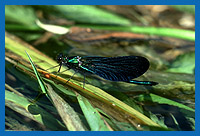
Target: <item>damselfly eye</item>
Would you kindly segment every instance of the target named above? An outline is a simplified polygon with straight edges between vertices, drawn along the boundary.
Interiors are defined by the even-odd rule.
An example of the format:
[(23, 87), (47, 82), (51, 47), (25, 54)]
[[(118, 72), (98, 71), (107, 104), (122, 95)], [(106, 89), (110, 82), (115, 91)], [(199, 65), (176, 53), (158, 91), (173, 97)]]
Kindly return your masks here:
[(60, 53), (57, 57), (57, 62), (59, 63), (63, 61), (63, 57), (64, 57), (62, 53)]

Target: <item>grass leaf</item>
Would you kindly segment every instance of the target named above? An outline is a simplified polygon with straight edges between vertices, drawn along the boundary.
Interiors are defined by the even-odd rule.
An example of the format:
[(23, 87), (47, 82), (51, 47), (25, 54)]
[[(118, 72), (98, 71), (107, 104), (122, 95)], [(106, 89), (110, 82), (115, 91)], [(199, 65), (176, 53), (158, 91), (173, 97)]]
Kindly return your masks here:
[(94, 108), (93, 107), (87, 99), (79, 94), (77, 94), (77, 98), (83, 112), (85, 116), (92, 131), (110, 131), (110, 130), (106, 124), (103, 122), (106, 120), (103, 120), (97, 110)]
[(82, 23), (99, 24), (116, 25), (129, 25), (131, 24), (129, 20), (125, 18), (119, 16), (113, 13), (111, 13), (101, 9), (94, 6), (88, 5), (55, 5), (50, 8), (53, 8), (58, 12), (68, 19), (76, 21)]

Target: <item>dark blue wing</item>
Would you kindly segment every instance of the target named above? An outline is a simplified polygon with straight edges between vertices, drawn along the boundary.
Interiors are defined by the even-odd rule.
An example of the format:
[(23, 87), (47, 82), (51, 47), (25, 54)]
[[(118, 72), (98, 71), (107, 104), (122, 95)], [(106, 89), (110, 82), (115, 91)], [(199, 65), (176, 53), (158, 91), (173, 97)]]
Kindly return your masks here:
[(105, 79), (113, 81), (130, 81), (131, 79), (139, 77), (147, 71), (149, 67), (149, 62), (146, 58), (138, 56), (124, 56), (120, 57), (82, 57), (82, 68), (83, 68), (89, 72), (93, 73)]

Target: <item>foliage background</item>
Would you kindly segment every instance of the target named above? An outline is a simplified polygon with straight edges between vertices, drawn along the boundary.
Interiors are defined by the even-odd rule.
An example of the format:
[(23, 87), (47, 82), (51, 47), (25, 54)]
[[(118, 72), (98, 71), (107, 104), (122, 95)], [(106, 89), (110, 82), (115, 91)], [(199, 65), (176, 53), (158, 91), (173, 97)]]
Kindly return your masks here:
[[(195, 78), (194, 80), (195, 56), (194, 34), (195, 27), (194, 6), (134, 6), (69, 6), (6, 6), (5, 9), (6, 36), (5, 49), (6, 90), (5, 94), (6, 106), (6, 130), (104, 130), (102, 131), (112, 130), (195, 130), (195, 119), (194, 115), (195, 103)], [(49, 101), (48, 97), (43, 97), (36, 102), (35, 105), (30, 105), (32, 100), (36, 97), (38, 92), (40, 92), (40, 88), (28, 63), (28, 59), (24, 50), (29, 53), (38, 68), (46, 69), (56, 65), (55, 59), (57, 54), (62, 52), (69, 56), (77, 55), (98, 56), (104, 56), (108, 57), (113, 56), (138, 55), (144, 56), (148, 58), (151, 64), (150, 70), (144, 75), (137, 80), (150, 80), (159, 82), (159, 85), (152, 87), (140, 86), (124, 83), (118, 83), (101, 80), (94, 76), (87, 77), (86, 87), (87, 91), (81, 90), (83, 78), (81, 75), (76, 75), (73, 79), (71, 85), (61, 85), (62, 80), (55, 78), (43, 79), (47, 84), (50, 94), (50, 99), (60, 100), (60, 103), (56, 106), (55, 101)], [(53, 34), (42, 29), (34, 22), (38, 19), (45, 24), (52, 24), (67, 27), (71, 32), (64, 35)], [(144, 120), (143, 115), (151, 120), (146, 123), (131, 120), (133, 116), (140, 120)], [(72, 70), (58, 75), (67, 79), (73, 74)], [(113, 102), (118, 106), (126, 107), (125, 112), (113, 107)], [(152, 122), (158, 123), (160, 127), (152, 127)], [(140, 112), (137, 114), (133, 114), (133, 109)], [(93, 118), (91, 113), (98, 113)], [(65, 107), (59, 109), (64, 102)], [(99, 93), (98, 98), (94, 93)], [(72, 122), (65, 121), (66, 118)], [(57, 71), (57, 68), (50, 71)], [(128, 118), (124, 116), (128, 114)], [(66, 108), (65, 112), (62, 110)]]

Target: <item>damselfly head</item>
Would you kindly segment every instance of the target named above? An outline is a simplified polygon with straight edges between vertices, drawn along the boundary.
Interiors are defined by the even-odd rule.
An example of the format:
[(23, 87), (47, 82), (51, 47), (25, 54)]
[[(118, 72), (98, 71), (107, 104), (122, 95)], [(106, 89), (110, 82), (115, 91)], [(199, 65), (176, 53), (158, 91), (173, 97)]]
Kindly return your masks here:
[(61, 52), (57, 57), (57, 61), (59, 64), (63, 62), (64, 60), (64, 56)]

